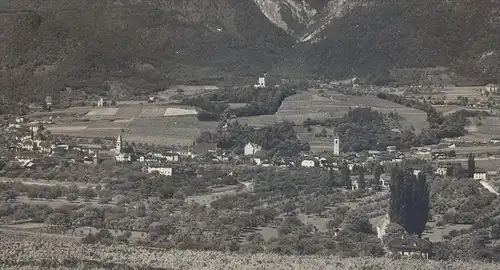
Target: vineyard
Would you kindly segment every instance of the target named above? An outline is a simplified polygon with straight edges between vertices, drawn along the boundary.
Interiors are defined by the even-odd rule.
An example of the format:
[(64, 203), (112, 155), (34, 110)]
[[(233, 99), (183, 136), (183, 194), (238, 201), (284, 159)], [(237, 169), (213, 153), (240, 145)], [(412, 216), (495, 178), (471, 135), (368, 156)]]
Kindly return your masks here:
[(179, 269), (316, 269), (416, 269), (498, 269), (498, 264), (470, 261), (472, 262), (443, 262), (412, 259), (370, 258), (366, 257), (344, 258), (333, 256), (288, 256), (272, 254), (255, 254), (251, 255), (227, 252), (181, 250), (171, 249), (166, 250), (162, 249), (117, 245), (110, 246), (81, 244), (70, 238), (62, 238), (49, 235), (25, 235), (21, 233), (12, 233), (7, 234), (0, 233), (0, 269), (37, 269), (44, 268), (73, 269), (77, 267), (84, 269), (142, 269), (146, 268)]

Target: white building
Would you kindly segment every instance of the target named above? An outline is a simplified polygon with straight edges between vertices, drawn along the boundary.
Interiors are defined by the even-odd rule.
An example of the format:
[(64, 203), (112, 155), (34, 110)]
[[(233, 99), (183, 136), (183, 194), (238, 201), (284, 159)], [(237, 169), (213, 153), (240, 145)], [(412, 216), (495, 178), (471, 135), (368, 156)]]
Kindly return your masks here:
[(251, 143), (247, 143), (244, 148), (244, 154), (245, 156), (249, 156), (254, 155), (254, 154), (262, 149), (261, 146), (259, 146), (255, 144)]
[(485, 172), (475, 172), (473, 176), (473, 179), (476, 180), (487, 180), (487, 173)]
[(488, 93), (494, 93), (498, 91), (499, 87), (497, 84), (488, 84), (487, 86), (486, 84), (484, 91)]
[(246, 192), (254, 192), (254, 189), (255, 185), (253, 181), (249, 182), (242, 182), (240, 183), (242, 187), (242, 190)]
[(309, 167), (307, 168), (315, 167), (315, 162), (312, 160), (304, 160), (301, 162), (301, 166), (304, 167)]
[(163, 166), (164, 165), (149, 165), (147, 171), (148, 173), (157, 172), (162, 175), (168, 176), (172, 176), (172, 168)]
[(177, 155), (168, 155), (164, 156), (165, 160), (171, 162), (177, 162), (179, 160), (179, 156)]
[(448, 169), (444, 167), (441, 167), (437, 168), (437, 169), (435, 173), (438, 175), (442, 176), (446, 176), (447, 170)]
[(259, 77), (258, 80), (258, 84), (254, 85), (255, 88), (265, 88), (266, 86), (266, 81), (265, 76), (263, 77)]
[(261, 165), (262, 163), (262, 162), (261, 158), (253, 158), (253, 161), (255, 165)]
[(98, 100), (97, 107), (103, 107), (104, 106), (104, 102), (103, 98), (101, 98)]
[(115, 159), (117, 162), (121, 162), (132, 161), (132, 156), (130, 154), (124, 153), (119, 153), (115, 155)]
[(334, 147), (333, 148), (334, 155), (340, 155), (340, 141), (339, 137), (337, 133), (336, 132), (333, 138)]

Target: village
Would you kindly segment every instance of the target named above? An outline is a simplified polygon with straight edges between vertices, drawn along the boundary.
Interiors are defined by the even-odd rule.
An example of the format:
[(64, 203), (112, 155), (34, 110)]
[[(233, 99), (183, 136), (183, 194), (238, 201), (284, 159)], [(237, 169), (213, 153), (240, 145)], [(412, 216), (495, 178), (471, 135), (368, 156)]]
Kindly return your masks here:
[[(56, 237), (71, 237), (79, 241), (129, 241), (139, 245), (170, 242), (158, 235), (179, 236), (191, 227), (190, 237), (207, 246), (215, 239), (226, 238), (216, 250), (230, 247), (263, 251), (298, 248), (279, 239), (306, 231), (311, 239), (330, 237), (339, 243), (353, 242), (349, 252), (362, 252), (365, 242), (348, 240), (351, 232), (374, 240), (370, 255), (437, 257), (434, 246), (444, 245), (457, 235), (470, 233), (479, 218), (495, 216), (497, 211), (493, 203), (497, 198), (500, 143), (494, 124), (497, 117), (495, 105), (497, 86), (477, 87), (472, 96), (464, 97), (467, 91), (454, 95), (444, 86), (433, 92), (423, 87), (381, 88), (360, 85), (357, 79), (325, 84), (312, 82), (310, 88), (295, 90), (288, 95), (281, 85), (269, 86), (265, 76), (258, 78), (258, 83), (242, 90), (261, 92), (268, 101), (268, 92), (282, 98), (272, 114), (249, 115), (247, 109), (262, 106), (256, 101), (237, 102), (230, 90), (203, 86), (194, 90), (186, 86), (177, 86), (165, 92), (131, 101), (106, 100), (102, 97), (89, 101), (90, 105), (56, 108), (51, 97), (46, 97), (44, 105), (27, 115), (6, 118), (2, 123), (1, 136), (5, 146), (2, 150), (0, 179), (6, 191), (2, 194), (7, 204), (22, 205), (32, 214), (31, 207), (47, 207), (48, 216), (27, 214), (22, 217), (5, 216), (0, 231), (44, 232)], [(421, 238), (405, 234), (404, 229), (391, 222), (389, 214), (394, 171), (399, 168), (409, 169), (412, 179), (427, 178), (434, 204)], [(222, 235), (199, 239), (205, 229), (192, 225), (193, 218), (215, 223), (214, 217), (205, 217), (206, 209), (225, 215), (237, 216), (236, 221), (228, 221)], [(230, 104), (216, 121), (201, 120), (200, 115), (218, 112), (198, 108), (197, 102), (209, 93), (230, 96), (223, 101)], [(496, 227), (486, 226), (489, 241), (484, 246), (491, 247), (497, 242)], [(107, 215), (81, 220), (76, 216), (102, 210)], [(464, 200), (479, 206), (481, 210), (463, 209)], [(436, 134), (432, 129), (449, 129), (452, 136)], [(175, 223), (175, 231), (158, 230), (171, 223)], [(195, 245), (189, 239), (174, 245), (185, 246)], [(99, 238), (102, 230), (109, 230), (107, 240)], [(75, 208), (75, 213), (58, 210), (66, 207)], [(214, 233), (223, 229), (211, 224)], [(109, 217), (104, 229), (97, 229)], [(119, 209), (128, 209), (124, 218)], [(363, 228), (353, 226), (358, 222), (364, 223)], [(229, 228), (235, 224), (239, 227), (233, 232)], [(207, 100), (217, 105), (219, 100)]]

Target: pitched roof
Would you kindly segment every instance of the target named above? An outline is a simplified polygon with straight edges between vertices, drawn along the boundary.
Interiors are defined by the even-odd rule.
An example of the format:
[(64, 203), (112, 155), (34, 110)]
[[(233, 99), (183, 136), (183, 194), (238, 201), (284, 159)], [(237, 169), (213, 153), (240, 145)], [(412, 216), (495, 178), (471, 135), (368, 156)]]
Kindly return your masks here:
[(428, 240), (419, 238), (415, 236), (411, 236), (409, 237), (401, 237), (395, 238), (390, 241), (388, 245), (390, 250), (395, 250), (400, 251), (398, 250), (407, 251), (414, 251), (431, 252), (432, 250), (432, 243)]

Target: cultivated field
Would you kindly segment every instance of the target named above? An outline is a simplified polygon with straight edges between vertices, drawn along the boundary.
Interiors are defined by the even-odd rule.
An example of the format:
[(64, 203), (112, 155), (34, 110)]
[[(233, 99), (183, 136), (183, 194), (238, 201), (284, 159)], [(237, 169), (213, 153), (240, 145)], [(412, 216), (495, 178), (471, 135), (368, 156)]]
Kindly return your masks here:
[(123, 140), (147, 143), (178, 145), (191, 145), (194, 140), (204, 131), (214, 130), (215, 126), (212, 122), (201, 122), (195, 117), (158, 117), (149, 119), (138, 118), (131, 122), (128, 126)]
[(166, 100), (170, 100), (171, 98), (172, 97), (179, 94), (178, 90), (182, 90), (182, 94), (187, 96), (192, 95), (200, 94), (209, 91), (217, 90), (219, 88), (213, 85), (173, 85), (166, 90), (156, 95), (158, 96), (158, 97)]
[(119, 108), (93, 108), (85, 115), (88, 116), (113, 116), (118, 112)]
[(278, 117), (275, 115), (260, 115), (262, 116), (242, 117), (236, 118), (234, 119), (243, 124), (247, 124), (250, 126), (257, 127), (261, 127), (275, 123), (278, 121)]
[(308, 118), (321, 120), (327, 118), (340, 118), (352, 108), (361, 107), (370, 107), (383, 113), (396, 112), (404, 119), (403, 125), (414, 126), (417, 132), (427, 126), (426, 115), (423, 111), (407, 107), (388, 101), (369, 96), (355, 96), (338, 94), (330, 95), (327, 97), (320, 96), (312, 93), (301, 93), (296, 95), (286, 98), (276, 114), (280, 120), (286, 120), (300, 122)]
[(481, 90), (485, 88), (481, 86), (463, 87), (447, 86), (442, 89), (435, 89), (436, 94), (431, 96), (443, 97), (447, 101), (456, 101), (460, 97), (468, 98), (469, 101), (481, 101), (489, 99), (487, 96), (481, 95)]
[(112, 108), (89, 108), (89, 111), (79, 117), (73, 115), (66, 117), (58, 118), (55, 124), (46, 126), (48, 130), (57, 135), (67, 135), (71, 136), (93, 138), (97, 137), (110, 138), (114, 138), (119, 134), (121, 130), (124, 130), (124, 139), (131, 142), (161, 144), (186, 145), (191, 145), (194, 139), (200, 135), (202, 131), (213, 129), (214, 123), (207, 123), (198, 121), (196, 117), (197, 113), (194, 107), (186, 106), (131, 105)]
[(474, 133), (493, 135), (497, 135), (500, 134), (500, 117), (481, 117), (480, 119), (478, 118), (469, 118), (470, 124), (467, 128), (469, 132)]

